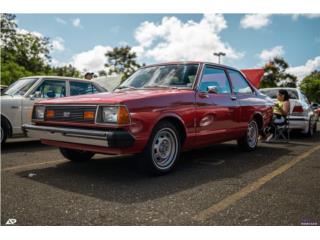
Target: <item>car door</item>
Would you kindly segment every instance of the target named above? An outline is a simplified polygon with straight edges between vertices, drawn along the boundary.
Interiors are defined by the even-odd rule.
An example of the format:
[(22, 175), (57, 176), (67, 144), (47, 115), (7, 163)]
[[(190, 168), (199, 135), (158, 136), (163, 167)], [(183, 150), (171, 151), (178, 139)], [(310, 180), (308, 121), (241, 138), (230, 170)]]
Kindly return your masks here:
[(260, 105), (264, 105), (263, 100), (259, 99), (256, 95), (253, 89), (244, 77), (239, 71), (228, 69), (228, 74), (231, 81), (232, 86), (232, 90), (234, 93), (240, 106), (240, 114), (238, 120), (238, 126), (244, 131), (246, 131), (248, 123), (254, 112), (258, 109)]
[(33, 106), (35, 103), (45, 99), (56, 98), (65, 97), (66, 95), (66, 80), (54, 79), (44, 79), (29, 95), (29, 96), (24, 98), (22, 105), (23, 103), (22, 118), (23, 124), (32, 122), (31, 121), (32, 113)]
[[(200, 145), (207, 145), (227, 139), (232, 138), (232, 132), (234, 129), (237, 119), (237, 114), (238, 104), (232, 93), (230, 83), (227, 77), (227, 75), (224, 69), (209, 65), (205, 65), (203, 71), (196, 93), (196, 122), (197, 144)], [(213, 92), (212, 89), (216, 89)]]

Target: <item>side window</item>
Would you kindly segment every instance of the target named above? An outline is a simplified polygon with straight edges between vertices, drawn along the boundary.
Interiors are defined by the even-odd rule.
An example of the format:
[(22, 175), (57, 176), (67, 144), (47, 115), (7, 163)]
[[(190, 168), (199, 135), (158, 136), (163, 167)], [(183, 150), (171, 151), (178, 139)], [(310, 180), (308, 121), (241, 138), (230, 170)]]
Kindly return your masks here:
[(71, 96), (78, 95), (91, 94), (99, 92), (93, 85), (92, 83), (84, 82), (82, 82), (70, 81), (70, 94)]
[(217, 93), (220, 94), (224, 94), (231, 93), (231, 90), (228, 79), (223, 69), (219, 69), (207, 66), (206, 66), (204, 70), (200, 85), (199, 87), (199, 91), (205, 92), (207, 91), (209, 86), (213, 86), (217, 88)]
[(57, 80), (44, 80), (40, 86), (34, 91), (39, 93), (38, 97), (39, 96), (41, 98), (56, 98), (65, 97), (66, 95), (66, 83), (65, 81)]
[(247, 82), (243, 77), (238, 71), (230, 70), (228, 70), (229, 75), (232, 82), (233, 87), (233, 91), (236, 93), (252, 93), (252, 89), (251, 88)]

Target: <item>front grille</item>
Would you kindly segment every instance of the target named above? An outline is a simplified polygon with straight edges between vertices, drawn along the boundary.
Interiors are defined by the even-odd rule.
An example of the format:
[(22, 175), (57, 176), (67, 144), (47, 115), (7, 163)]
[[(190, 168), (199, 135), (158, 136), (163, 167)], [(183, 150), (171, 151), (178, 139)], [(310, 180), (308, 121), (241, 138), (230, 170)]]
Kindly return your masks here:
[[(96, 106), (46, 106), (45, 115), (45, 120), (48, 121), (53, 121), (70, 122), (95, 123)], [(86, 112), (91, 112), (94, 114), (94, 118), (90, 119), (85, 119), (84, 117), (84, 113)], [(51, 116), (47, 115), (49, 111), (53, 111), (54, 114)]]

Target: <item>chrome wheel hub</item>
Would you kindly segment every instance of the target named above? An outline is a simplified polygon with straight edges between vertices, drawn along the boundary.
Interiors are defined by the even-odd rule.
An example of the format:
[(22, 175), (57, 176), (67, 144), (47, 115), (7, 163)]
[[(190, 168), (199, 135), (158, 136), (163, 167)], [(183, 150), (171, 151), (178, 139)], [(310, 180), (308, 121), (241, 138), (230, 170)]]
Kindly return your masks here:
[(257, 142), (258, 136), (258, 130), (255, 122), (250, 122), (248, 127), (247, 134), (247, 141), (249, 146), (253, 148), (255, 147)]
[(152, 159), (155, 165), (160, 169), (166, 169), (171, 167), (171, 166), (174, 162), (177, 155), (178, 147), (178, 141), (177, 137), (175, 133), (172, 129), (168, 128), (164, 128), (159, 131), (154, 138), (153, 144), (152, 147)]

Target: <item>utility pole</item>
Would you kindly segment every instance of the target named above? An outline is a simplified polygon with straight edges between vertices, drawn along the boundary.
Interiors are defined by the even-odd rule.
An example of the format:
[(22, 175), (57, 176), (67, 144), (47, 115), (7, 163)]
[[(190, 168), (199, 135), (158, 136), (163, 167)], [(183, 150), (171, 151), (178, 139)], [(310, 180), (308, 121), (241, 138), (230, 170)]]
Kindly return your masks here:
[(218, 56), (218, 62), (220, 65), (220, 57), (222, 56), (226, 56), (226, 53), (222, 52), (215, 52), (214, 55), (217, 56)]

